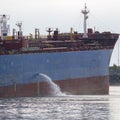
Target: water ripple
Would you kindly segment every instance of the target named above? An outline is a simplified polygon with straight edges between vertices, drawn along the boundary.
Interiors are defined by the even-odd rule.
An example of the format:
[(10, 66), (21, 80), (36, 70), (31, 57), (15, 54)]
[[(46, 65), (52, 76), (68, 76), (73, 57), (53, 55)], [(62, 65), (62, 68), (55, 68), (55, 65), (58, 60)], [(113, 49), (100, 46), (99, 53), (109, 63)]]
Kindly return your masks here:
[(116, 94), (118, 95), (111, 94), (111, 95), (90, 96), (84, 95), (75, 96), (75, 95), (64, 96), (50, 97), (33, 97), (13, 98), (8, 98), (0, 99), (0, 119), (3, 120), (120, 120), (120, 107), (119, 103), (120, 99), (120, 95)]

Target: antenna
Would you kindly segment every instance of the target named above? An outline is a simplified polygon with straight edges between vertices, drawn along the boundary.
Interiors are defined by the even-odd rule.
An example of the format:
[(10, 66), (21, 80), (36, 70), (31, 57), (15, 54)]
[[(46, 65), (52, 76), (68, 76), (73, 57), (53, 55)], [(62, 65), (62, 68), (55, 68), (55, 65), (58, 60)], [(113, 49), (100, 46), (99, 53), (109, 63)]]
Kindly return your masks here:
[(88, 17), (87, 15), (89, 12), (89, 10), (87, 10), (86, 2), (85, 5), (84, 10), (80, 11), (84, 14), (84, 32), (83, 37), (85, 38), (89, 37), (87, 35), (87, 21)]

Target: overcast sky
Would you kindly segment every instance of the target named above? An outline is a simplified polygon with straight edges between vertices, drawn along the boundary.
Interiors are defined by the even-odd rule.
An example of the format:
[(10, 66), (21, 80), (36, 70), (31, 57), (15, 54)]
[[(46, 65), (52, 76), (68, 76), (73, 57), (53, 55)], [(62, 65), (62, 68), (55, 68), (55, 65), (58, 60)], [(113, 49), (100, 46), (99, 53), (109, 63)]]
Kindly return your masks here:
[[(79, 31), (77, 32), (82, 32), (83, 30), (83, 14), (82, 16), (81, 11), (84, 7), (85, 2), (86, 3), (89, 10), (90, 10), (89, 17), (88, 22), (87, 20), (88, 26), (89, 27), (94, 28), (95, 26), (95, 29), (101, 31), (99, 32), (108, 31), (119, 33), (120, 31), (120, 4), (120, 0), (0, 0), (0, 15), (5, 14), (10, 15), (10, 18), (9, 22), (11, 30), (12, 32), (12, 28), (18, 28), (14, 25), (19, 21), (22, 21), (23, 25), (23, 31), (24, 35), (28, 35), (29, 33), (33, 33), (34, 35), (34, 29), (39, 27), (41, 35), (42, 34), (46, 34), (45, 30), (49, 27), (52, 27), (53, 29), (58, 28), (62, 32), (68, 32), (70, 31), (70, 27), (73, 27), (73, 29)], [(117, 55), (118, 57), (117, 52), (119, 50), (116, 50), (115, 57), (112, 57), (112, 62), (116, 64), (118, 64), (115, 62), (118, 62)]]

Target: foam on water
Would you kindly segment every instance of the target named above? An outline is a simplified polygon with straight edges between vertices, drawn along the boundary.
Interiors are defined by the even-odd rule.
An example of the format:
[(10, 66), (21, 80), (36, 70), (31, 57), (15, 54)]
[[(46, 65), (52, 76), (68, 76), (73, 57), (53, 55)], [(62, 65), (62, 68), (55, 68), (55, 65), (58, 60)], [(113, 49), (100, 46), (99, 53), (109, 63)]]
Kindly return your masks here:
[(45, 74), (41, 73), (39, 73), (39, 75), (43, 81), (47, 82), (49, 85), (51, 91), (50, 92), (50, 96), (65, 96), (65, 93), (62, 93), (59, 86), (53, 82), (51, 78)]

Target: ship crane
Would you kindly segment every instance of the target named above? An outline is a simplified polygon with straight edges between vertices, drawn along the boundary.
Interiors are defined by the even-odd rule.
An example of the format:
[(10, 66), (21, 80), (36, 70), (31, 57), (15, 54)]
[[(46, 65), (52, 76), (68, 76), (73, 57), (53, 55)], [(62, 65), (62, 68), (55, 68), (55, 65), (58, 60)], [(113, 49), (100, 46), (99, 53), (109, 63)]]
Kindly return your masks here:
[(9, 25), (7, 25), (7, 22), (10, 18), (10, 16), (3, 14), (5, 15), (0, 15), (0, 24), (1, 34), (1, 38), (2, 40), (6, 40), (7, 34), (8, 36), (9, 29)]
[(88, 11), (87, 8), (86, 3), (84, 9), (85, 10), (80, 11), (84, 14), (84, 31), (83, 38), (87, 38), (88, 37), (87, 32), (87, 21), (88, 17), (87, 14), (89, 13), (89, 9)]

